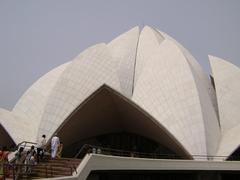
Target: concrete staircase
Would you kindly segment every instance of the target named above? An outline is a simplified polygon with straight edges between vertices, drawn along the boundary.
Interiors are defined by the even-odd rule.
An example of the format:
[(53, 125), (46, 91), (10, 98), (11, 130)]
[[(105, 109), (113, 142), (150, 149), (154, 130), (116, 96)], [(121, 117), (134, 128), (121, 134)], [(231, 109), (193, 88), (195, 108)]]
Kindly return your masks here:
[[(80, 159), (64, 158), (62, 158), (58, 159), (47, 159), (40, 163), (31, 167), (31, 172), (25, 173), (23, 169), (22, 172), (19, 177), (19, 179), (35, 179), (48, 178), (59, 177), (68, 176), (72, 176), (73, 172), (76, 172), (76, 170), (81, 161)], [(11, 173), (10, 179), (14, 178), (13, 177), (13, 173), (11, 171), (10, 175)]]

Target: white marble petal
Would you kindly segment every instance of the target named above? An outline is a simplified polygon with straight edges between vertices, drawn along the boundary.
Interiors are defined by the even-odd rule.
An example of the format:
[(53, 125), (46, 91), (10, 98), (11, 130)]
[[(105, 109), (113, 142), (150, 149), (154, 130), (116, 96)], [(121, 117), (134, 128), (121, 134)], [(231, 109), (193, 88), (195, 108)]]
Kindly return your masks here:
[(0, 108), (0, 122), (1, 124), (8, 133), (15, 143), (16, 144), (17, 144), (23, 141), (30, 141), (32, 140), (31, 137), (33, 133), (33, 131), (31, 127), (31, 123), (25, 119), (15, 115), (11, 112)]
[(71, 62), (68, 62), (54, 69), (47, 73), (36, 81), (22, 96), (18, 101), (14, 108), (13, 107), (12, 113), (20, 117), (30, 124), (31, 125), (32, 133), (26, 140), (36, 141), (37, 140), (37, 136), (36, 136), (38, 131), (39, 125), (41, 121), (45, 106), (48, 99), (48, 97), (56, 83), (58, 79), (61, 74), (70, 63)]
[(134, 73), (136, 58), (137, 48), (139, 36), (139, 27), (135, 27), (129, 31), (119, 36), (108, 44), (107, 46), (108, 46), (111, 52), (113, 59), (117, 61), (117, 72), (122, 92), (125, 96), (130, 98), (132, 95), (134, 79)]
[(135, 90), (133, 96), (133, 101), (149, 113), (171, 132), (176, 139), (186, 148), (189, 153), (193, 155), (200, 154), (207, 154), (205, 132), (200, 102), (198, 96), (198, 92), (191, 69), (186, 59), (181, 50), (176, 44), (169, 40), (164, 40), (157, 48), (156, 46), (149, 56), (145, 55), (146, 61), (138, 80), (135, 86)]
[(222, 59), (213, 56), (209, 56), (211, 66), (215, 84), (218, 103), (219, 109), (220, 122), (221, 126), (222, 134), (221, 144), (218, 151), (218, 155), (225, 155), (229, 156), (240, 144), (239, 140), (240, 122), (240, 92), (239, 94), (240, 88), (240, 69), (236, 66)]
[(197, 88), (198, 93), (198, 97), (200, 101), (201, 109), (203, 118), (202, 118), (205, 128), (205, 132), (207, 152), (208, 155), (214, 155), (218, 149), (220, 138), (221, 137), (219, 124), (217, 103), (215, 91), (212, 84), (211, 83), (210, 77), (206, 74), (202, 68), (193, 56), (189, 53), (187, 49), (185, 48), (179, 43), (174, 39), (165, 33), (160, 31), (158, 31), (163, 37), (171, 41), (177, 45), (182, 52), (186, 59), (190, 67), (192, 74), (194, 78), (195, 84)]
[(45, 111), (43, 115), (39, 130), (39, 136), (42, 134), (47, 134), (49, 138), (57, 129), (76, 108), (82, 103), (94, 92), (100, 87), (105, 84), (117, 91), (121, 92), (119, 80), (117, 74), (117, 61), (115, 61), (111, 55), (111, 50), (104, 44), (99, 44), (89, 48), (82, 53), (72, 61), (72, 62), (62, 74), (59, 80), (51, 93), (51, 94), (46, 105)]

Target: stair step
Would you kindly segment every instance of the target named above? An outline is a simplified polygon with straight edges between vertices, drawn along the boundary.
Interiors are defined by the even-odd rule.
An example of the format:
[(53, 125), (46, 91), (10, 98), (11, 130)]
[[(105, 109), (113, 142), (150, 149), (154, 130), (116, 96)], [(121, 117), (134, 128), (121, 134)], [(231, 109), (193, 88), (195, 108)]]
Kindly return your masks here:
[(80, 162), (81, 160), (81, 159), (67, 158), (62, 158), (56, 159), (58, 158), (54, 159), (48, 158), (50, 159), (46, 159), (43, 161), (67, 161), (76, 162)]
[(48, 163), (46, 164), (51, 163), (66, 164), (70, 164), (68, 163), (73, 164), (78, 164), (82, 161), (77, 162), (65, 161), (44, 161), (46, 162), (41, 162), (38, 164), (45, 164)]
[(68, 162), (70, 161), (66, 162), (61, 162), (53, 161), (55, 162), (51, 161), (49, 162), (41, 162), (36, 165), (44, 165), (48, 164), (46, 165), (57, 164), (63, 165), (70, 164), (77, 164), (77, 165), (81, 163), (79, 162)]
[[(47, 178), (56, 177), (71, 176), (72, 174), (81, 162), (81, 159), (62, 158), (58, 159), (45, 159), (36, 165), (32, 166), (31, 173), (32, 174), (24, 174), (24, 170), (21, 175), (22, 176), (21, 179), (32, 179)], [(12, 176), (12, 170), (11, 168), (9, 172), (11, 173)], [(11, 175), (9, 178), (13, 178)]]
[(48, 162), (46, 163), (40, 163), (37, 165), (52, 165), (57, 164), (55, 165), (60, 165), (64, 166), (69, 164), (72, 165), (77, 165), (81, 163), (77, 163), (65, 162), (66, 163), (60, 162)]
[(59, 165), (65, 166), (63, 165), (70, 165), (68, 164), (73, 165), (77, 165), (81, 163), (79, 162), (80, 163), (72, 162), (46, 162), (44, 163), (42, 162), (37, 165), (56, 165), (54, 164)]
[(74, 171), (69, 168), (67, 168), (61, 167), (63, 168), (59, 168), (53, 167), (55, 168), (49, 169), (45, 170), (47, 169), (40, 169), (42, 168), (35, 169), (37, 168), (32, 169), (32, 172), (51, 172), (55, 174), (56, 173), (61, 173), (59, 174), (66, 173), (71, 173), (71, 171)]

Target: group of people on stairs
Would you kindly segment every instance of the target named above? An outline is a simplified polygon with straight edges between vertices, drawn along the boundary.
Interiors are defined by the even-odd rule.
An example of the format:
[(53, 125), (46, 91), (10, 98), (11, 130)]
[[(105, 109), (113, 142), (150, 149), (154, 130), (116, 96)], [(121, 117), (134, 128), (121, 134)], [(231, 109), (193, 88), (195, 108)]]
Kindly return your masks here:
[[(46, 136), (44, 133), (38, 140), (36, 144), (36, 148), (33, 144), (30, 148), (22, 147), (21, 145), (18, 149), (17, 153), (15, 155), (15, 164), (17, 165), (15, 171), (16, 169), (16, 175), (23, 171), (26, 173), (31, 173), (32, 169), (32, 165), (35, 165), (42, 161), (47, 154), (51, 154), (51, 158), (53, 159), (57, 158), (61, 158), (63, 147), (63, 145), (56, 133), (52, 138), (50, 143), (51, 143), (50, 153), (48, 152)], [(5, 166), (9, 163), (8, 160), (9, 151), (5, 150), (4, 149), (0, 149), (0, 180), (5, 179), (6, 176), (7, 178), (7, 174)]]
[[(32, 165), (36, 164), (40, 162), (40, 160), (43, 160), (44, 156), (44, 154), (49, 154), (47, 151), (47, 146), (46, 135), (42, 135), (42, 136), (38, 141), (36, 147), (32, 145), (30, 149), (26, 151), (25, 152), (24, 147), (20, 147), (18, 151), (15, 155), (16, 159), (16, 164), (32, 164)], [(62, 153), (63, 145), (60, 141), (56, 134), (52, 137), (51, 142), (51, 157), (52, 159), (56, 158), (60, 158)]]

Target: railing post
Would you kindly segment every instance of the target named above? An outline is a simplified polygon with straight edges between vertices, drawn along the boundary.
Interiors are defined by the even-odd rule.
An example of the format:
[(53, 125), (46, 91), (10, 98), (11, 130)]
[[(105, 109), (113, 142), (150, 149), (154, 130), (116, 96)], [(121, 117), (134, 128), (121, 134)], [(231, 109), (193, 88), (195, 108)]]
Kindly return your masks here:
[(47, 165), (45, 165), (45, 174), (46, 178), (48, 178)]
[(48, 168), (50, 171), (50, 177), (53, 177), (53, 172), (52, 165), (49, 165)]
[(1, 161), (0, 163), (0, 169), (2, 169), (2, 175), (0, 172), (0, 177), (1, 175), (4, 179), (4, 165)]
[(13, 163), (12, 167), (13, 179), (15, 179), (15, 165)]

